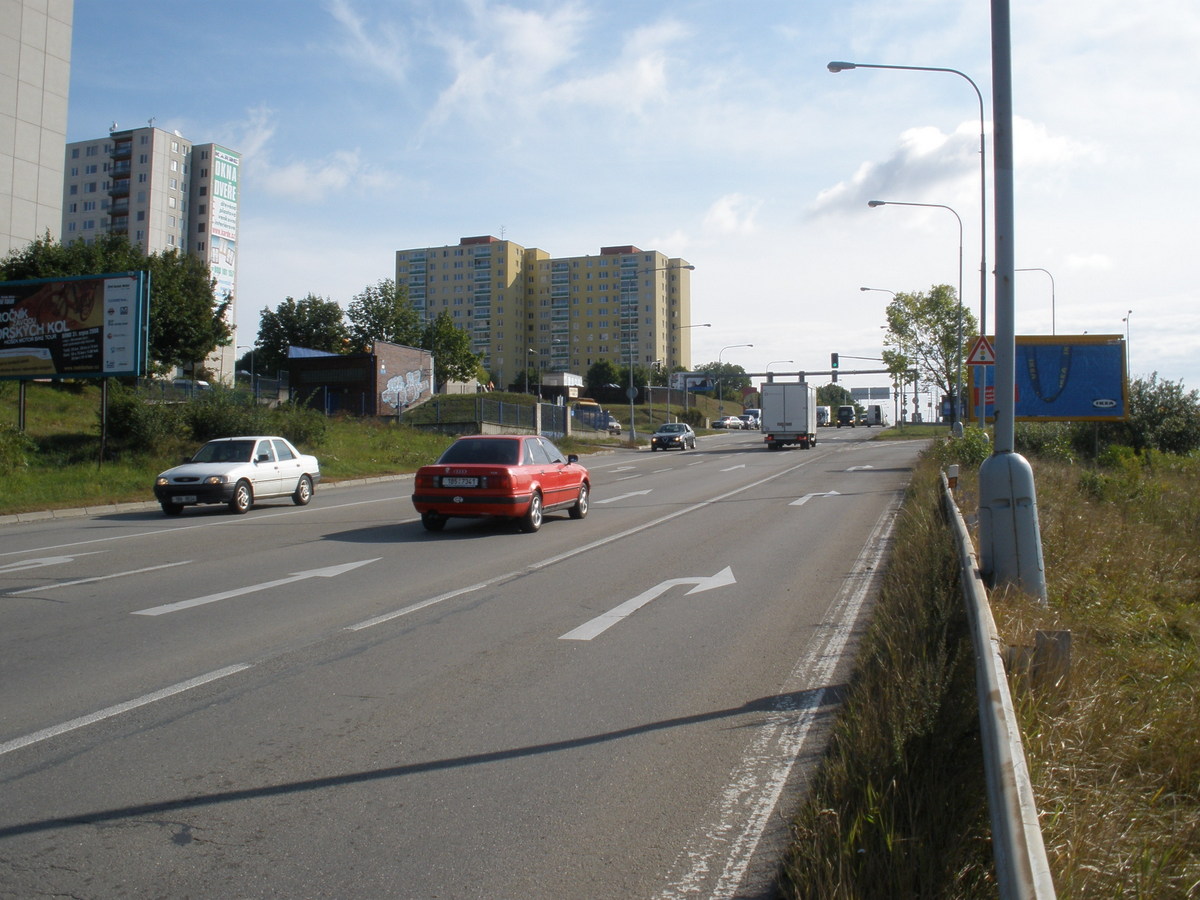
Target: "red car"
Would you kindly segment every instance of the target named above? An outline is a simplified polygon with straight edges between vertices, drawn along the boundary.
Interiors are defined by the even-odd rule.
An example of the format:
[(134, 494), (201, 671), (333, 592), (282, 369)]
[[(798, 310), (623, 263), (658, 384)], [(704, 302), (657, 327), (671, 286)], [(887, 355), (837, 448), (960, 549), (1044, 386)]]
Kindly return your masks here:
[(587, 469), (579, 464), (576, 455), (564, 456), (551, 441), (536, 435), (479, 435), (459, 437), (441, 456), (436, 463), (421, 467), (415, 475), (413, 502), (425, 528), (433, 532), (441, 531), (450, 517), (506, 517), (514, 520), (522, 531), (532, 533), (540, 529), (545, 512), (567, 508), (571, 519), (581, 519), (587, 514), (590, 491), (590, 479)]

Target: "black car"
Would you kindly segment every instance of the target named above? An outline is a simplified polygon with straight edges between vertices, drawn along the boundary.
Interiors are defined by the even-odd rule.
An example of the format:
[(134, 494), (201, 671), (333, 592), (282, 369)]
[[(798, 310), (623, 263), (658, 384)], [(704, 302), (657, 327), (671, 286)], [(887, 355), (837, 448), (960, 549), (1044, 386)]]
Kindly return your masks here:
[(668, 449), (674, 447), (684, 450), (696, 448), (696, 436), (692, 428), (687, 423), (665, 423), (651, 436), (651, 450)]

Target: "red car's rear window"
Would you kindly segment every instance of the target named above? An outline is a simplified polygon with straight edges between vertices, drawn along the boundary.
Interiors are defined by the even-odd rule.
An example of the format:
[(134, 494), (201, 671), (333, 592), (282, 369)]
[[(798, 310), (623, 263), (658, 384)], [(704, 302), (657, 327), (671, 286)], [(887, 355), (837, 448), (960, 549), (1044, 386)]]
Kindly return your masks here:
[(479, 464), (512, 465), (519, 464), (520, 441), (509, 439), (485, 439), (460, 440), (453, 444), (443, 453), (437, 462), (445, 464)]

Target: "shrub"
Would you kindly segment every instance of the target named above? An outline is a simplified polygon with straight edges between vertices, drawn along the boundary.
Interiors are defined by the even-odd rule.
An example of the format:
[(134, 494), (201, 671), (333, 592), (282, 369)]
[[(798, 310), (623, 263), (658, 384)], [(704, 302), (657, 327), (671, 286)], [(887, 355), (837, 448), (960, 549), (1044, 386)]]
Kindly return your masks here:
[(310, 407), (292, 403), (273, 411), (271, 418), (274, 431), (299, 446), (318, 447), (323, 444), (328, 434), (329, 420), (323, 413)]
[(948, 465), (954, 464), (970, 467), (978, 467), (991, 455), (992, 449), (987, 432), (977, 427), (967, 427), (961, 437), (950, 436), (934, 444), (927, 453), (936, 461), (939, 468), (944, 468)]
[(266, 423), (268, 411), (233, 392), (218, 387), (184, 405), (184, 415), (193, 438), (201, 442), (221, 437), (258, 434), (268, 430)]
[(29, 463), (29, 457), (33, 455), (37, 448), (36, 443), (28, 435), (11, 425), (0, 426), (0, 473), (9, 474), (17, 469), (26, 467)]
[[(109, 444), (112, 449), (129, 451), (138, 454), (155, 454), (163, 452), (178, 438), (182, 423), (178, 407), (168, 404), (147, 402), (144, 394), (114, 381), (110, 387), (107, 406), (107, 429)], [(103, 415), (103, 411), (97, 411), (98, 418)]]

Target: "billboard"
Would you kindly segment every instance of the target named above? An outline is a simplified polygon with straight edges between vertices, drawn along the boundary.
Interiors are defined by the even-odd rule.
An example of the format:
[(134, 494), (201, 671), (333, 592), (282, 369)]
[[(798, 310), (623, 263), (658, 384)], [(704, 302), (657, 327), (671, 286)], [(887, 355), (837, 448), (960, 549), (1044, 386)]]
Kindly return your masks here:
[(143, 271), (100, 275), (8, 282), (0, 282), (0, 379), (77, 378), (144, 374), (147, 353), (149, 274)]
[(716, 382), (712, 375), (707, 373), (691, 372), (673, 372), (670, 377), (670, 387), (674, 390), (679, 390), (697, 393), (703, 393), (716, 392)]
[[(1126, 419), (1128, 406), (1125, 342), (1121, 335), (1016, 336), (1015, 385), (1015, 420), (1020, 421), (1112, 421)], [(977, 419), (981, 390), (986, 398), (986, 419), (993, 420), (995, 365), (967, 365), (969, 371), (968, 414)]]

